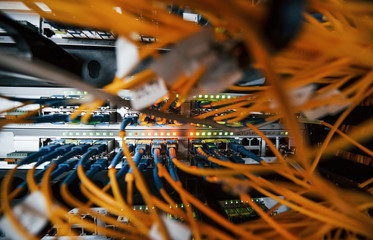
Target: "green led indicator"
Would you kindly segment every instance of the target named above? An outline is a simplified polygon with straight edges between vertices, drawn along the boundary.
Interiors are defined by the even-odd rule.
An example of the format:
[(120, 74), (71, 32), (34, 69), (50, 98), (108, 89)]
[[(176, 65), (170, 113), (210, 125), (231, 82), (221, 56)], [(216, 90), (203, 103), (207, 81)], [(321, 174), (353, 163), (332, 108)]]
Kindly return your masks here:
[(176, 94), (177, 99), (179, 96), (179, 94)]
[(219, 135), (222, 135), (222, 132), (219, 132)]
[(210, 125), (209, 128), (212, 128)]
[(233, 135), (235, 133), (231, 132), (230, 131), (230, 135)]
[(196, 98), (196, 96), (193, 96), (193, 98)]
[(202, 125), (202, 127), (206, 127), (206, 125)]
[(224, 95), (222, 95), (222, 99), (225, 99), (226, 96)]
[(224, 135), (228, 135), (228, 132), (225, 132)]
[(231, 204), (233, 204), (233, 200), (231, 200)]
[(183, 202), (181, 205), (181, 208), (184, 208)]
[(204, 95), (204, 98), (208, 98), (208, 95)]
[(93, 136), (93, 132), (89, 132), (89, 135), (92, 136)]
[(288, 132), (285, 132), (285, 135), (288, 135)]
[[(131, 131), (129, 134), (128, 132), (128, 136), (132, 136), (132, 135)], [(113, 134), (112, 132), (111, 134)]]
[(212, 132), (208, 132), (207, 136), (208, 134), (210, 137), (211, 133)]
[(109, 135), (112, 136), (115, 134), (112, 132), (110, 132)]
[(66, 95), (68, 94), (68, 91), (65, 91), (63, 92), (65, 96)]
[(229, 204), (228, 203), (228, 201), (225, 201), (225, 205)]
[(80, 95), (82, 94), (81, 91), (77, 91), (77, 94)]
[(228, 99), (232, 98), (230, 97), (232, 96), (227, 96)]
[(210, 98), (214, 98), (214, 95), (210, 95)]
[(198, 136), (201, 134), (198, 132), (195, 134)]
[(87, 95), (89, 93), (86, 91), (84, 91), (84, 95)]
[(238, 200), (236, 200), (236, 204), (238, 204)]
[(62, 135), (65, 136), (66, 134), (66, 132), (62, 132)]
[(200, 95), (199, 94), (199, 98), (202, 98), (204, 96)]
[(70, 91), (70, 94), (74, 94), (75, 92), (74, 91)]
[(96, 136), (100, 136), (100, 132), (96, 132)]
[(167, 136), (170, 136), (170, 134), (171, 133), (167, 132)]
[(108, 134), (105, 132), (103, 132), (103, 136), (106, 136)]
[(78, 132), (76, 132), (75, 135), (79, 136), (81, 134)]
[(69, 132), (69, 135), (72, 136), (73, 134), (73, 132)]
[(85, 132), (83, 132), (82, 135), (85, 136), (88, 134)]
[(202, 136), (205, 136), (205, 132), (202, 132)]
[(216, 98), (219, 99), (220, 97), (220, 95), (216, 95)]

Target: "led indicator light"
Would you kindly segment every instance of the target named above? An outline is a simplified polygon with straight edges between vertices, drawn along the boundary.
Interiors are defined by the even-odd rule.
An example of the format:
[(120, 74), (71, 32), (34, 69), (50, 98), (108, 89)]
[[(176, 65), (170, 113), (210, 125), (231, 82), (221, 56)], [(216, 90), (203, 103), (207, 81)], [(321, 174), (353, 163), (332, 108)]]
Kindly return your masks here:
[(73, 134), (73, 132), (69, 132), (69, 135), (72, 136)]
[(96, 132), (96, 136), (100, 136), (100, 132)]
[(159, 134), (162, 136), (165, 134), (162, 132)]
[(198, 136), (201, 134), (198, 132), (195, 134)]
[(112, 132), (110, 132), (109, 135), (112, 136), (115, 134)]
[(84, 91), (84, 95), (87, 95), (89, 93), (86, 91)]
[(225, 132), (224, 135), (228, 135), (228, 132)]
[(222, 95), (222, 97), (224, 100), (226, 96), (224, 95)]
[(148, 134), (148, 136), (151, 136), (152, 135), (150, 131)]
[(155, 131), (154, 136), (157, 136), (159, 134), (156, 132)]
[(205, 132), (202, 132), (202, 136), (205, 136)]
[(89, 132), (89, 135), (92, 136), (93, 134), (93, 132)]
[(168, 131), (166, 135), (169, 136), (170, 136), (170, 133)]
[(207, 135), (211, 136), (211, 132), (208, 132)]
[(222, 132), (219, 132), (219, 135), (222, 135)]
[(103, 136), (106, 136), (108, 134), (105, 132), (103, 132)]
[(190, 136), (193, 136), (195, 134), (192, 132), (191, 131)]
[(227, 96), (228, 99), (232, 98), (230, 97), (232, 96)]
[(176, 136), (176, 132), (173, 132), (172, 135), (175, 136)]
[(75, 135), (79, 136), (81, 134), (78, 132), (76, 132)]
[(204, 98), (208, 98), (208, 95), (204, 95)]
[(80, 95), (81, 95), (81, 91), (77, 91), (77, 94)]
[(82, 135), (85, 136), (88, 134), (85, 132), (83, 132)]
[(62, 135), (65, 136), (66, 134), (66, 132), (62, 132)]
[(230, 135), (233, 135), (235, 133), (231, 132), (230, 131)]
[(145, 136), (145, 133), (143, 132), (140, 134), (143, 136)]
[(288, 135), (288, 132), (285, 132), (285, 135)]

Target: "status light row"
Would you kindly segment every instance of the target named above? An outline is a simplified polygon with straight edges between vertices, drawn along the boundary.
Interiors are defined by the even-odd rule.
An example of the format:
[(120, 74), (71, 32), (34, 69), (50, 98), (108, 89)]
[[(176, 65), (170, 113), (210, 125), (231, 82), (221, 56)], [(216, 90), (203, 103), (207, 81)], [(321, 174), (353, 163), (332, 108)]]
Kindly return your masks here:
[(146, 132), (148, 133), (144, 132), (138, 133), (136, 132), (132, 133), (134, 132), (129, 132), (128, 131), (127, 136), (175, 136), (179, 135), (175, 132)]
[(62, 132), (62, 135), (65, 136), (114, 136), (114, 133), (112, 132)]
[(224, 136), (222, 135), (226, 136), (231, 135), (231, 136), (235, 134), (232, 132), (191, 132), (190, 131), (189, 136)]

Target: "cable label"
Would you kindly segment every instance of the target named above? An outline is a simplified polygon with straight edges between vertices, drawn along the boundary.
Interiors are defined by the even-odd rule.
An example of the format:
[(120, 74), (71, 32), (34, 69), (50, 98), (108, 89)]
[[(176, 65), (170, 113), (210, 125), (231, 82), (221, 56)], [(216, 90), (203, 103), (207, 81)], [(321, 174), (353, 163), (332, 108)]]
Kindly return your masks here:
[[(44, 197), (40, 191), (36, 191), (30, 195), (22, 202), (14, 207), (13, 208), (13, 213), (21, 225), (31, 234), (36, 235), (44, 228), (48, 221), (48, 217), (46, 206), (46, 201)], [(24, 237), (15, 229), (10, 220), (5, 214), (0, 220), (0, 227), (4, 234), (11, 239), (24, 239)]]
[(160, 78), (157, 79), (132, 90), (131, 91), (131, 104), (133, 109), (138, 110), (142, 109), (146, 107), (150, 106), (159, 99), (165, 96), (168, 92), (165, 82)]

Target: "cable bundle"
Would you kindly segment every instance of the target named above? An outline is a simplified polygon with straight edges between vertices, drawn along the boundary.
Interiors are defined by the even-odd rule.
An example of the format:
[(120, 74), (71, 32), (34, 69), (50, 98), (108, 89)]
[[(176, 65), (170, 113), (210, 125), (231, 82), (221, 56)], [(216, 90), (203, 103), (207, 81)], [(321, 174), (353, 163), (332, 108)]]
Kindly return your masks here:
[[(101, 190), (86, 177), (83, 164), (77, 166), (77, 174), (82, 183), (80, 188), (90, 202), (84, 204), (69, 194), (65, 184), (60, 188), (66, 201), (108, 223), (116, 225), (120, 230), (99, 229), (102, 234), (117, 238), (126, 237), (130, 238), (147, 237), (155, 225), (164, 239), (170, 238), (170, 230), (159, 212), (165, 212), (183, 219), (185, 225), (189, 226), (195, 239), (207, 238), (216, 239), (312, 239), (369, 238), (373, 236), (373, 220), (369, 211), (373, 206), (373, 196), (361, 192), (344, 190), (332, 185), (318, 175), (315, 170), (321, 158), (353, 145), (372, 157), (373, 152), (359, 143), (372, 136), (373, 126), (371, 119), (363, 123), (347, 135), (338, 129), (345, 119), (357, 105), (372, 94), (372, 17), (373, 5), (366, 2), (354, 2), (338, 0), (319, 1), (313, 0), (305, 2), (301, 29), (286, 48), (278, 49), (266, 37), (262, 30), (270, 12), (265, 5), (255, 5), (248, 1), (235, 0), (230, 2), (207, 0), (202, 1), (173, 1), (180, 6), (188, 6), (208, 19), (214, 29), (213, 41), (219, 43), (241, 40), (251, 60), (251, 65), (265, 76), (267, 85), (247, 87), (232, 85), (229, 90), (250, 93), (244, 96), (210, 103), (216, 109), (200, 115), (196, 119), (211, 118), (215, 121), (240, 122), (254, 112), (266, 112), (266, 121), (280, 120), (287, 128), (297, 147), (297, 152), (294, 156), (286, 158), (274, 147), (272, 142), (256, 127), (249, 123), (244, 123), (266, 141), (268, 146), (277, 158), (278, 164), (269, 164), (261, 160), (259, 165), (245, 165), (222, 160), (209, 155), (201, 150), (196, 150), (206, 160), (226, 168), (196, 168), (183, 164), (173, 153), (170, 162), (180, 170), (198, 176), (204, 176), (207, 181), (222, 184), (239, 193), (241, 200), (250, 205), (262, 219), (241, 224), (231, 223), (183, 188), (182, 183), (174, 179), (160, 161), (157, 161), (158, 177), (164, 178), (177, 192), (186, 208), (186, 212), (174, 207), (174, 201), (160, 187), (165, 203), (151, 194), (125, 143), (125, 132), (121, 131), (122, 145), (128, 168), (132, 169), (133, 179), (127, 179), (128, 185), (135, 183), (149, 209), (149, 214), (132, 210), (131, 199), (124, 199), (119, 189), (114, 167), (109, 169), (110, 184)], [(167, 12), (167, 1), (43, 1), (50, 9), (44, 12), (34, 1), (23, 1), (27, 6), (44, 17), (51, 20), (98, 29), (106, 29), (140, 47), (138, 53), (139, 61), (149, 57), (160, 60), (156, 48), (179, 43), (201, 32), (201, 26), (183, 21), (178, 17)], [(57, 203), (52, 194), (49, 184), (50, 177), (55, 165), (51, 165), (45, 172), (42, 182), (38, 185), (30, 176), (27, 184), (33, 192), (40, 191), (46, 200), (47, 217), (52, 223), (61, 227), (60, 236), (73, 234), (69, 229), (78, 222), (91, 231), (96, 226), (68, 214), (69, 209)], [(173, 81), (166, 83), (168, 101), (161, 110), (165, 112), (175, 100), (179, 107), (192, 92), (193, 88), (203, 77), (207, 70), (204, 65), (199, 65), (189, 74), (181, 74)], [(103, 88), (104, 92), (115, 95), (122, 89), (135, 89), (160, 78), (154, 69), (147, 69), (137, 74), (118, 76), (108, 85)], [(320, 148), (310, 148), (303, 139), (300, 126), (304, 121), (329, 126), (330, 130)], [(19, 232), (26, 238), (33, 238), (32, 234), (23, 227), (12, 211), (9, 194), (9, 183), (17, 168), (9, 172), (2, 185), (2, 210)], [(276, 200), (278, 204), (265, 213), (243, 189), (253, 188), (262, 194)], [(91, 113), (105, 102), (97, 96), (96, 100), (81, 105), (69, 118), (76, 118), (82, 111), (86, 111), (83, 121), (87, 121)], [(129, 223), (120, 223), (114, 218), (96, 213), (88, 208), (93, 204), (106, 208), (113, 215), (129, 218)], [(194, 219), (191, 206), (199, 210), (214, 220), (219, 228)], [(143, 46), (133, 38), (134, 34), (156, 36), (157, 42)], [(267, 172), (275, 172), (291, 182), (270, 182), (264, 178)], [(317, 120), (328, 114), (334, 114), (343, 110), (334, 125)], [(271, 217), (271, 213), (282, 205), (289, 206), (290, 211)], [(318, 20), (310, 13), (321, 13), (324, 19)], [(361, 188), (371, 184), (371, 180), (361, 183)], [(338, 133), (341, 137), (332, 141), (333, 133)], [(120, 7), (123, 13), (118, 13), (114, 7)], [(106, 193), (110, 187), (113, 195)], [(222, 232), (221, 227), (231, 233)], [(197, 63), (206, 62), (199, 59)]]

